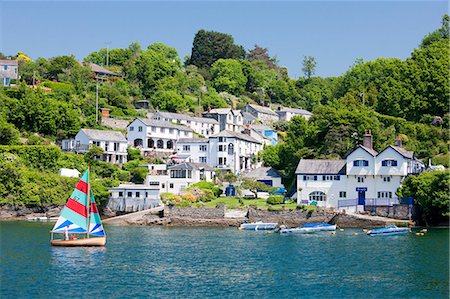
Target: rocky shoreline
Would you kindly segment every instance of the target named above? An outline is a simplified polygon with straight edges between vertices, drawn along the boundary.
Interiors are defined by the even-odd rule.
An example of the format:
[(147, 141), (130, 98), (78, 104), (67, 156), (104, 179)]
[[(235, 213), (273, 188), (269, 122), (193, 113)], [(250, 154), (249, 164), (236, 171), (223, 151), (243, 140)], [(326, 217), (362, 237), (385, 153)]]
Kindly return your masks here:
[[(323, 210), (317, 211), (311, 214), (304, 211), (294, 210), (269, 211), (250, 208), (246, 210), (228, 210), (224, 207), (210, 208), (189, 208), (169, 207), (166, 206), (115, 217), (115, 214), (110, 211), (104, 211), (103, 222), (109, 225), (155, 225), (197, 227), (205, 226), (212, 227), (238, 227), (243, 221), (252, 222), (256, 221), (273, 222), (290, 227), (297, 226), (309, 222), (324, 222), (336, 224), (338, 227), (347, 228), (358, 228), (381, 227), (391, 224), (395, 224), (401, 226), (415, 226), (412, 221), (372, 216), (341, 213), (337, 213), (333, 211)], [(62, 207), (52, 207), (43, 211), (38, 209), (26, 208), (15, 209), (12, 207), (3, 207), (0, 210), (0, 221), (17, 220), (24, 220), (41, 217), (53, 218), (58, 217)]]

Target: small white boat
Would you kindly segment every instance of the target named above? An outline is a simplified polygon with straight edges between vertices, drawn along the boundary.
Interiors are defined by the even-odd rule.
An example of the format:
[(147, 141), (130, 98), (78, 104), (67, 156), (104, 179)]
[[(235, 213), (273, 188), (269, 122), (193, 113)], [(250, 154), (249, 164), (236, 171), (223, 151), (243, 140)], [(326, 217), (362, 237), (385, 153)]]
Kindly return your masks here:
[(367, 235), (374, 236), (381, 236), (398, 235), (402, 235), (411, 232), (411, 229), (406, 227), (398, 227), (394, 225), (390, 225), (392, 226), (382, 227), (384, 228), (378, 228), (367, 231)]
[(288, 228), (281, 228), (279, 233), (286, 234), (292, 233), (297, 234), (305, 234), (318, 232), (325, 231), (335, 231), (336, 229), (336, 225), (334, 225), (326, 223), (320, 222), (322, 223), (306, 223), (302, 226), (304, 227)]
[(40, 222), (44, 221), (48, 221), (50, 219), (47, 217), (31, 217), (26, 219), (28, 220), (26, 221), (36, 221)]
[(256, 230), (254, 231), (261, 230), (273, 230), (277, 228), (278, 223), (267, 223), (260, 221), (256, 221), (258, 222), (248, 223), (242, 223), (239, 228), (239, 229), (244, 230)]

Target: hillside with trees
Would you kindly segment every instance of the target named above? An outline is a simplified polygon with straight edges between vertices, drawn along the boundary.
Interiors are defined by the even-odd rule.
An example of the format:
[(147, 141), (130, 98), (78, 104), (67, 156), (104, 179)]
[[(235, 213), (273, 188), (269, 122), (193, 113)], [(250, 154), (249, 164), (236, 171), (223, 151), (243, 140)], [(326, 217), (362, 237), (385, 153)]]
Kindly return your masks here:
[[(32, 60), (22, 52), (11, 57), (19, 61), (19, 79), (14, 87), (0, 89), (0, 144), (5, 146), (1, 150), (0, 177), (8, 177), (11, 171), (22, 172), (21, 180), (36, 168), (27, 164), (27, 160), (10, 149), (20, 145), (48, 147), (64, 138), (72, 137), (83, 127), (103, 129), (96, 121), (96, 80), (89, 64), (94, 63), (120, 75), (100, 82), (98, 86), (99, 107), (110, 108), (110, 116), (131, 120), (136, 117), (145, 117), (145, 111), (135, 109), (135, 102), (148, 100), (152, 109), (197, 114), (210, 108), (232, 107), (239, 109), (252, 102), (269, 107), (279, 105), (303, 108), (313, 112), (314, 116), (308, 121), (302, 118), (294, 118), (292, 122), (274, 124), (284, 141), (274, 146), (269, 146), (259, 155), (266, 165), (277, 169), (292, 181), (294, 170), (300, 158), (334, 158), (343, 157), (360, 142), (365, 130), (371, 128), (376, 150), (393, 143), (396, 136), (400, 136), (406, 149), (415, 151), (417, 157), (423, 159), (433, 158), (444, 162), (448, 168), (449, 112), (450, 85), (449, 78), (449, 15), (444, 15), (440, 28), (424, 37), (407, 59), (379, 58), (373, 61), (358, 60), (341, 76), (325, 78), (314, 76), (318, 61), (311, 55), (298, 62), (305, 75), (297, 79), (289, 77), (287, 69), (279, 66), (277, 58), (269, 53), (268, 49), (257, 45), (247, 50), (235, 43), (232, 35), (200, 29), (193, 39), (192, 54), (182, 60), (175, 49), (162, 43), (155, 43), (144, 47), (137, 43), (131, 43), (127, 48), (103, 49), (90, 53), (80, 62), (70, 55)], [(110, 186), (129, 179), (135, 171), (133, 162), (120, 169), (115, 166), (98, 166), (98, 177), (108, 181)], [(0, 203), (28, 203), (26, 192), (19, 196), (14, 194), (9, 183), (2, 180), (0, 184)], [(67, 165), (60, 160), (80, 159), (61, 152), (58, 157), (48, 159), (48, 164)], [(44, 167), (38, 170), (54, 174), (56, 167)], [(75, 162), (72, 166), (81, 170), (87, 165)], [(46, 186), (44, 182), (35, 184)]]

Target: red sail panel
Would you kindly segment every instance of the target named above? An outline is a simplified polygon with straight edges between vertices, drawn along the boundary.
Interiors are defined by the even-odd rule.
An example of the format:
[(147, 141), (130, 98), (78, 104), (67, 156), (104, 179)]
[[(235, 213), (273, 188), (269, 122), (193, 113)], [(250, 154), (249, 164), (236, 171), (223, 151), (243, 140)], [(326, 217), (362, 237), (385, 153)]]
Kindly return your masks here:
[(75, 212), (86, 218), (87, 218), (87, 207), (82, 204), (71, 198), (70, 197), (67, 203), (66, 202), (66, 207)]
[(77, 185), (76, 188), (78, 190), (86, 194), (87, 194), (88, 186), (89, 185), (85, 182), (81, 180), (80, 180)]
[(95, 202), (93, 203), (91, 203), (91, 208), (90, 212), (93, 213), (98, 213), (98, 210)]

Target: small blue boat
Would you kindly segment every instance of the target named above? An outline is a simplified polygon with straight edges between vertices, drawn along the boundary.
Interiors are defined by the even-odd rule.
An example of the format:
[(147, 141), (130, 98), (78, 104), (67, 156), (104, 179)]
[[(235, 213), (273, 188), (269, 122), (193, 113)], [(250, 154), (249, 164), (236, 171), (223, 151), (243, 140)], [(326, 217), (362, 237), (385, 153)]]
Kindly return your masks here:
[(384, 228), (378, 228), (367, 231), (367, 235), (374, 236), (380, 236), (399, 235), (403, 235), (408, 233), (411, 232), (411, 228), (402, 227), (398, 227), (394, 225), (390, 225), (392, 226), (382, 227)]
[(281, 228), (280, 231), (281, 234), (286, 234), (290, 233), (303, 234), (319, 232), (324, 231), (335, 231), (336, 229), (336, 225), (321, 222), (319, 223), (306, 223), (302, 226), (304, 227), (288, 228)]
[(277, 227), (278, 223), (267, 223), (260, 221), (256, 221), (258, 222), (248, 223), (242, 223), (239, 228), (239, 229), (244, 230), (256, 230), (254, 231), (263, 230), (275, 230)]

